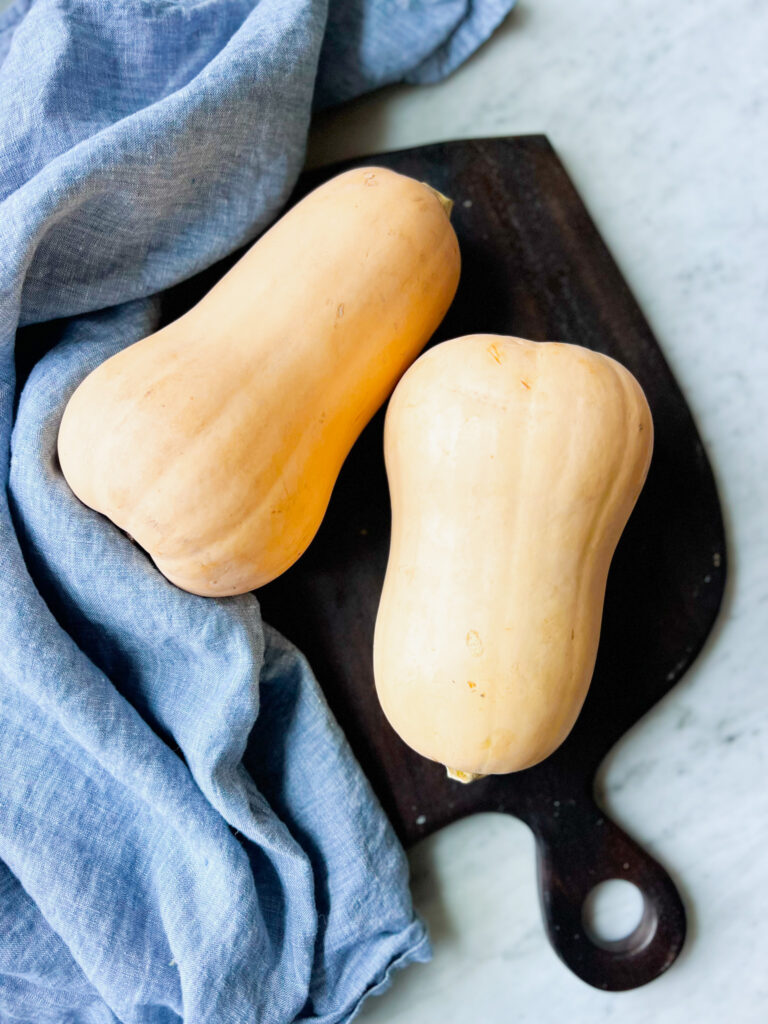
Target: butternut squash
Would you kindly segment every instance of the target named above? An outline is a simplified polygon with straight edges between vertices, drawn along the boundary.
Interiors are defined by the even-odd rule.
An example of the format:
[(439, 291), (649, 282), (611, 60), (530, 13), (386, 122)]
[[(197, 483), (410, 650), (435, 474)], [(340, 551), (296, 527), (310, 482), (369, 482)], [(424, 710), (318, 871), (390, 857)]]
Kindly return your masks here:
[(286, 570), (305, 551), (321, 522), (339, 469), (356, 438), (441, 321), (456, 291), (460, 259), (447, 201), (428, 186), (384, 168), (367, 167), (345, 172), (314, 191), (277, 222), (192, 310), (175, 322), (108, 359), (82, 382), (68, 403), (60, 427), (58, 449), (61, 468), (72, 490), (85, 504), (107, 516), (143, 547), (170, 581), (194, 594), (212, 596), (239, 594), (265, 584)]
[(649, 407), (637, 380), (613, 359), (578, 346), (478, 334), (448, 341), (428, 351), (407, 371), (392, 395), (385, 422), (385, 453), (392, 505), (391, 549), (375, 629), (374, 664), (377, 693), (387, 718), (406, 743), (426, 757), (444, 764), (460, 781), (523, 769), (544, 759), (568, 736), (585, 698), (596, 659), (607, 573), (616, 544), (643, 485), (651, 458), (653, 430)]

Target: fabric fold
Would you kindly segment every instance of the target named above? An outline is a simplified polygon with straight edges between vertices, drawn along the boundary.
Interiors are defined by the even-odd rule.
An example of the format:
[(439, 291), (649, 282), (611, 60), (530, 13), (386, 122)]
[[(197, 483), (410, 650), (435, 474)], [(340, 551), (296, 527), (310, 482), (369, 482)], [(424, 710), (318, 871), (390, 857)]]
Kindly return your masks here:
[[(262, 621), (257, 595), (217, 600), (196, 597), (172, 587), (130, 539), (71, 495), (57, 463), (56, 438), (64, 405), (81, 380), (110, 355), (158, 328), (163, 291), (249, 242), (275, 218), (299, 176), (313, 102), (333, 102), (396, 77), (444, 74), (486, 35), (510, 0), (385, 1), (265, 0), (19, 0), (0, 15), (0, 465), (4, 484), (0, 512), (0, 1019), (41, 1024), (235, 1024), (349, 1021), (366, 994), (385, 988), (394, 969), (429, 957), (428, 938), (410, 903), (407, 860), (301, 653)], [(363, 34), (346, 33), (353, 6)]]

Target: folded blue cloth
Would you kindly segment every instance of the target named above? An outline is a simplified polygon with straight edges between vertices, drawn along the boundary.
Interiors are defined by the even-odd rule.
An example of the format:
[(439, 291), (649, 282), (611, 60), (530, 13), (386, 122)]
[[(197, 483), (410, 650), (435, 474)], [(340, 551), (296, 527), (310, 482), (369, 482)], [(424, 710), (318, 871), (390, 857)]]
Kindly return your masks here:
[[(429, 957), (428, 939), (410, 904), (405, 857), (300, 653), (262, 622), (256, 596), (205, 600), (175, 589), (121, 532), (73, 498), (57, 466), (56, 435), (64, 404), (82, 378), (109, 355), (156, 329), (159, 292), (251, 240), (278, 214), (300, 171), (310, 111), (391, 81), (429, 82), (447, 73), (495, 28), (514, 0), (337, 0), (201, 0), (19, 0), (0, 16), (0, 472), (6, 484), (0, 506), (0, 1012), (1, 1021), (154, 1023), (348, 1021), (366, 994), (384, 987), (395, 967)], [(21, 393), (16, 381), (34, 364)]]

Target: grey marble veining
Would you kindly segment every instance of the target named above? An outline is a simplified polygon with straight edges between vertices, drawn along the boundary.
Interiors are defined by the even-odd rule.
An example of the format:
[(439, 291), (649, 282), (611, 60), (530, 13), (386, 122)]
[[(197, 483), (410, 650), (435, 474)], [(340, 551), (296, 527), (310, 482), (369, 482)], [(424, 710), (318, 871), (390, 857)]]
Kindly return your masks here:
[(670, 869), (683, 891), (689, 912), (690, 938), (680, 959), (666, 975), (640, 991), (612, 994), (592, 990), (565, 970), (547, 945), (538, 910), (532, 837), (521, 823), (489, 815), (463, 822), (425, 841), (411, 855), (416, 903), (432, 927), (436, 953), (432, 964), (405, 972), (382, 998), (369, 1001), (358, 1019), (366, 1024), (493, 1024), (617, 1020), (625, 1024), (732, 1021), (741, 1024), (768, 1020), (768, 461), (768, 60), (768, 6), (759, 2), (712, 0), (564, 3), (557, 0), (524, 0), (495, 38), (449, 81), (427, 89), (394, 88), (321, 118), (315, 126), (309, 157), (314, 162), (457, 137), (545, 132), (554, 143), (656, 333), (694, 413), (718, 479), (729, 533), (729, 586), (721, 618), (701, 657), (674, 690), (619, 743), (602, 766), (597, 787), (609, 812)]
[(608, 811), (667, 866), (679, 882), (689, 909), (690, 939), (681, 957), (665, 976), (642, 990), (616, 994), (597, 992), (573, 977), (552, 953), (544, 936), (537, 903), (533, 840), (524, 825), (512, 819), (487, 814), (456, 825), (424, 842), (411, 853), (415, 900), (432, 929), (436, 954), (432, 964), (403, 972), (388, 994), (365, 1005), (360, 1024), (558, 1024), (562, 1021), (676, 1024), (680, 1022), (754, 1024), (768, 1020), (768, 625), (768, 272), (768, 6), (760, 0), (637, 0), (567, 3), (562, 0), (524, 0), (492, 41), (451, 79), (432, 88), (390, 90), (319, 118), (309, 146), (312, 163), (449, 138), (546, 132), (560, 154), (642, 306), (688, 399), (718, 477), (729, 533), (730, 583), (721, 619), (703, 654), (677, 687), (618, 744), (603, 765), (597, 785)]

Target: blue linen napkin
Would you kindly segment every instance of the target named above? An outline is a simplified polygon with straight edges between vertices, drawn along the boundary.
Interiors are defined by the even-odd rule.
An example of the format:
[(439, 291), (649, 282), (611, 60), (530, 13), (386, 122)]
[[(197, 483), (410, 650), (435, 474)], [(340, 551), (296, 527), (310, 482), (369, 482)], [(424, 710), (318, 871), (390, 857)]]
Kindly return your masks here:
[[(83, 377), (108, 356), (156, 329), (160, 292), (251, 240), (278, 214), (300, 171), (310, 111), (391, 81), (430, 82), (449, 72), (491, 33), (515, 0), (337, 0), (206, 0), (19, 0), (0, 16), (0, 468), (5, 484), (0, 517), (0, 1020), (56, 1024), (348, 1021), (366, 994), (384, 988), (394, 967), (429, 958), (428, 939), (409, 902), (406, 860), (301, 654), (262, 621), (256, 596), (204, 600), (175, 589), (121, 532), (73, 498), (57, 466), (56, 435), (64, 404)], [(47, 349), (19, 393), (15, 365), (28, 368), (39, 348)]]

